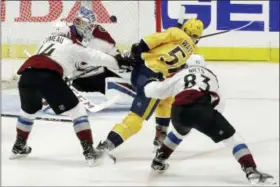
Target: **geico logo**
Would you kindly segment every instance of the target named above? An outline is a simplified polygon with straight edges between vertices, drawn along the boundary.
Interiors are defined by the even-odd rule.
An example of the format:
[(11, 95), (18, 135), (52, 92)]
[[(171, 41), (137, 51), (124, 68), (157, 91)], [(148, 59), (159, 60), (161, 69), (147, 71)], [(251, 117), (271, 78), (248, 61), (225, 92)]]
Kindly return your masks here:
[[(177, 25), (177, 13), (181, 4), (186, 7), (186, 13), (187, 17), (196, 16), (204, 22), (205, 28), (210, 27), (217, 30), (228, 30), (238, 28), (243, 26), (252, 21), (255, 22), (241, 30), (244, 31), (264, 31), (267, 26), (269, 26), (269, 32), (279, 32), (280, 15), (279, 14), (280, 0), (256, 1), (252, 2), (244, 1), (222, 0), (198, 0), (198, 2), (191, 1), (181, 1), (176, 3), (171, 1), (161, 1), (162, 11), (162, 21), (164, 29)], [(172, 15), (171, 19), (170, 13)]]

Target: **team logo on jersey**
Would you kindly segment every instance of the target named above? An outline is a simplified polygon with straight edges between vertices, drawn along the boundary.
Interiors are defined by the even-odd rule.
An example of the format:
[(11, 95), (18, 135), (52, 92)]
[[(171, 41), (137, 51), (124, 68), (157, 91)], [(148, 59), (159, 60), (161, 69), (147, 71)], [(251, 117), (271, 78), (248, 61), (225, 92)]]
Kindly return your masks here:
[(59, 109), (62, 111), (66, 110), (65, 109), (65, 106), (63, 105), (59, 105)]
[(78, 71), (82, 71), (86, 69), (87, 67), (88, 69), (88, 63), (84, 62), (77, 62), (76, 61), (75, 66)]

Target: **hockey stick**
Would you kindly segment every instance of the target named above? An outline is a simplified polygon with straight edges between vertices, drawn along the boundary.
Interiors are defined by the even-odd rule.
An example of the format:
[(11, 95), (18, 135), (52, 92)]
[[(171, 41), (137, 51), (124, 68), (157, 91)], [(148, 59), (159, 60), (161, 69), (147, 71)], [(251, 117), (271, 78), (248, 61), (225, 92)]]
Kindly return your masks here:
[(250, 22), (245, 25), (238, 28), (224, 31), (219, 32), (206, 35), (200, 37), (200, 39), (209, 37), (217, 35), (226, 33), (234, 31), (237, 31), (247, 27), (247, 26), (251, 25), (254, 21), (252, 21)]
[(179, 13), (177, 27), (181, 29), (183, 25), (184, 22), (185, 8), (182, 4), (180, 10), (180, 12)]
[[(43, 120), (48, 121), (63, 122), (72, 122), (72, 120), (68, 119), (64, 119), (48, 117), (36, 117), (35, 120)], [(15, 118), (19, 117), (18, 115), (6, 114), (1, 114), (1, 116), (6, 117), (11, 117)]]
[(81, 73), (70, 78), (67, 78), (67, 82), (70, 82), (78, 78), (82, 77), (82, 76), (87, 74), (93, 71), (97, 70), (102, 66), (94, 66), (96, 67), (91, 67), (87, 68)]
[[(88, 99), (82, 95), (81, 95), (79, 91), (77, 90), (70, 84), (69, 86), (71, 90), (72, 90), (75, 95), (88, 111), (93, 113), (98, 112), (106, 108), (117, 102), (116, 101), (121, 97), (118, 95), (114, 97), (114, 98), (103, 103), (98, 105), (93, 103)], [(76, 79), (88, 73), (98, 69), (100, 67), (90, 67), (83, 72), (75, 76), (66, 79), (66, 82), (71, 82), (71, 81)], [(24, 53), (29, 57), (32, 55), (26, 50), (24, 50)]]
[[(234, 31), (237, 31), (247, 27), (247, 26), (251, 25), (254, 21), (252, 21), (248, 23), (247, 24), (235, 29), (227, 30), (214, 33), (206, 35), (200, 37), (200, 39), (209, 37), (222, 34)], [(184, 21), (185, 10), (186, 10), (184, 6), (182, 4), (181, 6), (178, 19), (177, 26), (178, 28), (182, 28)]]
[(98, 105), (93, 103), (85, 97), (82, 95), (81, 95), (79, 91), (75, 89), (72, 85), (69, 86), (70, 88), (79, 100), (89, 112), (93, 112), (94, 113), (102, 110), (109, 107), (110, 106), (115, 103), (116, 103), (116, 102), (120, 97), (121, 96), (117, 95), (113, 98), (112, 99), (105, 102), (102, 102), (104, 103)]

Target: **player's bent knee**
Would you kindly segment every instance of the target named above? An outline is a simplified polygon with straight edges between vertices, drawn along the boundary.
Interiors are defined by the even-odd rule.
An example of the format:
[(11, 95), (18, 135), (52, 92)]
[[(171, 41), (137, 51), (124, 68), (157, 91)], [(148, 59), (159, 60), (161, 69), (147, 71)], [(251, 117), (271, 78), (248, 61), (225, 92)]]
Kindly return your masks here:
[(236, 132), (234, 128), (234, 127), (229, 124), (227, 125), (226, 125), (221, 129), (216, 132), (215, 135), (214, 135), (210, 138), (216, 143), (218, 143), (229, 138), (233, 136)]
[(245, 142), (242, 136), (237, 132), (235, 132), (232, 136), (222, 141), (225, 145), (227, 147), (235, 147), (237, 145)]
[(33, 114), (28, 113), (21, 109), (20, 112), (20, 116), (26, 119), (34, 120), (36, 117), (36, 113), (31, 113)]
[(184, 125), (181, 123), (176, 122), (172, 122), (175, 130), (180, 134), (184, 136), (188, 134), (190, 132), (191, 128), (192, 127), (189, 127), (185, 125)]
[(80, 103), (79, 102), (76, 106), (68, 111), (69, 117), (73, 120), (77, 119), (78, 118), (83, 116), (87, 116), (87, 113), (85, 107)]
[(209, 129), (209, 128), (207, 129), (211, 132), (205, 133), (216, 143), (218, 143), (233, 136), (235, 133), (236, 132), (234, 127), (230, 124), (222, 114), (217, 111), (214, 112), (214, 113), (212, 125), (213, 125), (213, 128)]

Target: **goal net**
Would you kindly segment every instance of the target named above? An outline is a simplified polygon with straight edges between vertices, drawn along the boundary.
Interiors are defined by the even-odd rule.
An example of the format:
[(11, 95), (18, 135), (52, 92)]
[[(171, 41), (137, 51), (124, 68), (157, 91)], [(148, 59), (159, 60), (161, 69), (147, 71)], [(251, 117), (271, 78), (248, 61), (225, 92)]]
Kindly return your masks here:
[[(93, 10), (97, 16), (97, 22), (103, 26), (112, 36), (116, 41), (118, 46), (122, 48), (138, 41), (142, 36), (156, 31), (155, 15), (156, 5), (155, 1), (149, 1), (145, 2), (137, 1), (102, 1), (98, 0), (80, 1), (64, 1), (60, 0), (38, 1), (25, 1), (27, 0), (13, 1), (1, 0), (1, 10), (2, 54), (2, 58), (19, 58), (20, 63), (12, 61), (13, 62), (5, 62), (6, 60), (2, 59), (2, 79), (1, 83), (13, 82), (19, 78), (15, 74), (17, 67), (28, 57), (24, 54), (24, 50), (29, 51), (32, 55), (40, 41), (52, 31), (54, 23), (58, 21), (65, 21), (71, 23), (77, 12), (82, 5)], [(118, 19), (115, 23), (109, 17), (114, 16)], [(151, 28), (149, 33), (147, 33), (147, 28)], [(144, 25), (145, 29), (141, 28), (140, 25)], [(140, 24), (140, 22), (145, 23), (147, 24)], [(144, 14), (146, 16), (140, 16)]]

